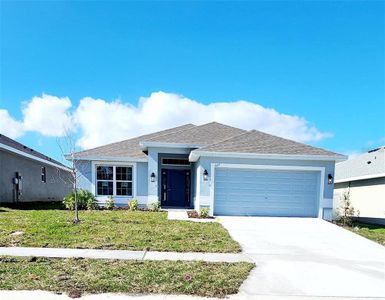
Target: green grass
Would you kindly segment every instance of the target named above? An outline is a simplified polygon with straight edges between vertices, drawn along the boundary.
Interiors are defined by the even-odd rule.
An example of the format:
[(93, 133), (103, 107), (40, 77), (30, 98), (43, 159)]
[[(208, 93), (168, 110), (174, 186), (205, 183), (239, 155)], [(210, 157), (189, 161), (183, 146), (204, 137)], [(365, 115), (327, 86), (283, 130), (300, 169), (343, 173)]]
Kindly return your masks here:
[[(197, 223), (189, 221), (168, 221), (166, 212), (154, 212), (118, 210), (114, 211), (80, 211), (80, 224), (73, 224), (74, 213), (70, 211), (55, 209), (24, 210), (12, 208), (0, 207), (0, 246), (58, 247), (75, 248), (113, 249), (172, 251), (186, 252), (190, 251), (199, 252), (239, 252), (241, 249), (238, 243), (233, 240), (220, 223)], [(10, 234), (20, 230), (23, 234), (14, 236)]]
[(382, 245), (385, 245), (385, 225), (383, 225), (367, 224), (358, 222), (354, 222), (353, 227), (344, 227), (364, 237), (374, 241)]
[(240, 285), (246, 278), (251, 270), (256, 265), (244, 262), (236, 263), (215, 263), (171, 261), (137, 261), (78, 259), (40, 258), (0, 257), (0, 290), (43, 290), (68, 293), (73, 297), (80, 296), (81, 293), (99, 293), (116, 292), (136, 294), (160, 293), (165, 294), (186, 294), (203, 296), (222, 297), (231, 294), (237, 293)]

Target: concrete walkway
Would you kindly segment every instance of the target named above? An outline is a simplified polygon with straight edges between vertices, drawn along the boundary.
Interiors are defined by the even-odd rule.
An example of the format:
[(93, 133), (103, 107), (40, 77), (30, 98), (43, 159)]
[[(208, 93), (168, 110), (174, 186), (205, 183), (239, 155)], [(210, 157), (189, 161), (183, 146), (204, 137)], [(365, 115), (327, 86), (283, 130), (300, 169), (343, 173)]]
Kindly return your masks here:
[(189, 261), (224, 262), (252, 262), (252, 260), (246, 255), (242, 253), (210, 253), (188, 252), (168, 252), (146, 251), (113, 250), (85, 249), (52, 248), (17, 247), (0, 247), (0, 256), (24, 256), (47, 257), (65, 258), (78, 257), (96, 259), (111, 259), (134, 260), (170, 260), (174, 261), (178, 260)]

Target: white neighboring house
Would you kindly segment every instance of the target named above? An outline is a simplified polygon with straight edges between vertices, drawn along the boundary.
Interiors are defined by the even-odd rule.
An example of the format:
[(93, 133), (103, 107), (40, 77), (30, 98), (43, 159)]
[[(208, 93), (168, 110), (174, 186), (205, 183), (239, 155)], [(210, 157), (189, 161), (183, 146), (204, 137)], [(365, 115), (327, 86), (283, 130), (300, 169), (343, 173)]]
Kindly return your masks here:
[(360, 221), (374, 223), (385, 224), (385, 146), (369, 151), (355, 158), (340, 162), (336, 164), (335, 172), (334, 201), (333, 205), (335, 214), (340, 205), (342, 196), (345, 191), (350, 191), (350, 199), (353, 207), (359, 211), (359, 217)]

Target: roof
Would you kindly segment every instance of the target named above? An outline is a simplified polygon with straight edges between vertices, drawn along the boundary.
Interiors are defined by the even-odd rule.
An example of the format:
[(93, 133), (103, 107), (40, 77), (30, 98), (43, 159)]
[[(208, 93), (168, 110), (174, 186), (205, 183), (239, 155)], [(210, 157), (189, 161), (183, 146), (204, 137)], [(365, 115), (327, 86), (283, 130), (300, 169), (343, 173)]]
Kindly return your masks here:
[(76, 158), (94, 160), (100, 159), (129, 160), (147, 160), (147, 155), (142, 151), (148, 146), (162, 145), (167, 146), (172, 146), (177, 144), (192, 148), (199, 148), (192, 151), (191, 154), (199, 155), (201, 153), (232, 153), (289, 155), (316, 156), (320, 159), (345, 159), (345, 156), (319, 148), (314, 147), (254, 130), (248, 131), (215, 122), (197, 126), (189, 124), (134, 138), (79, 152), (75, 154)]
[(168, 134), (160, 135), (154, 137), (150, 139), (141, 140), (144, 143), (148, 142), (155, 143), (168, 143), (185, 144), (208, 145), (214, 143), (242, 134), (246, 132), (245, 130), (215, 122), (211, 122), (203, 125), (192, 127), (188, 129), (178, 132), (173, 132)]
[(273, 154), (296, 155), (308, 155), (327, 156), (334, 157), (339, 156), (344, 157), (342, 155), (329, 151), (279, 137), (255, 130), (251, 130), (242, 134), (217, 143), (192, 151), (201, 153), (204, 152), (245, 153), (260, 154)]
[(372, 150), (357, 157), (336, 164), (335, 175), (335, 181), (336, 183), (374, 178), (385, 177), (385, 146)]
[(2, 134), (0, 134), (0, 148), (2, 148), (8, 151), (34, 159), (44, 162), (48, 164), (55, 165), (62, 168), (66, 168), (67, 170), (67, 166), (39, 152), (20, 143)]
[(91, 149), (78, 152), (75, 155), (76, 158), (82, 158), (105, 157), (124, 158), (143, 159), (147, 159), (147, 156), (143, 152), (139, 144), (141, 141), (153, 138), (171, 133), (176, 133), (196, 126), (192, 124), (187, 124), (181, 126), (157, 132), (150, 134), (139, 136), (134, 138), (121, 141), (98, 147)]

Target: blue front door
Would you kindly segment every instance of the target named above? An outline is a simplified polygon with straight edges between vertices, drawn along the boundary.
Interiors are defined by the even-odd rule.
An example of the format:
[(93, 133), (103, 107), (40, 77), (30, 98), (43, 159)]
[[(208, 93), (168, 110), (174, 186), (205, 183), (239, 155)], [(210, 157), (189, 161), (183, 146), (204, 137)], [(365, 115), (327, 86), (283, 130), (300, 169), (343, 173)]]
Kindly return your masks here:
[(190, 207), (190, 170), (170, 169), (162, 169), (162, 183), (161, 191), (162, 207)]

